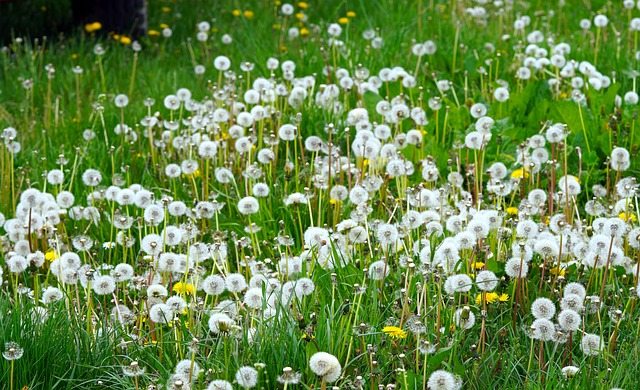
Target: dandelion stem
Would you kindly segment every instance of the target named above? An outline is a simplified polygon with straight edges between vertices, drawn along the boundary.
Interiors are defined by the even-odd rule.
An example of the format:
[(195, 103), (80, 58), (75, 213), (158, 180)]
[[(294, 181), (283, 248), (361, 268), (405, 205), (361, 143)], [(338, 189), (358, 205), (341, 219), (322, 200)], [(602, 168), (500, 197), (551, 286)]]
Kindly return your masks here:
[(584, 138), (585, 139), (585, 143), (587, 147), (587, 150), (590, 154), (591, 152), (588, 136), (587, 136), (585, 124), (582, 111), (582, 105), (579, 103), (577, 103), (578, 107), (579, 115)]

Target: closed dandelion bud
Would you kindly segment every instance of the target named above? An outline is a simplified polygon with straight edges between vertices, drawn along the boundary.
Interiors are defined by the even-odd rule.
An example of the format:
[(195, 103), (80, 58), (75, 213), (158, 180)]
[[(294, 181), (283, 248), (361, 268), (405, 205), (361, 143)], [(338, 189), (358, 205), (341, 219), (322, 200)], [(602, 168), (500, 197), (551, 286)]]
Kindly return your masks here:
[(210, 318), (208, 323), (210, 331), (215, 334), (225, 334), (229, 332), (232, 328), (234, 324), (233, 320), (226, 314), (222, 313), (214, 313)]
[(375, 360), (373, 360), (371, 364), (372, 368), (371, 370), (371, 374), (372, 376), (376, 376), (380, 374), (381, 372), (381, 370), (377, 361)]
[[(316, 326), (317, 324), (317, 314), (314, 312), (312, 312), (309, 317), (312, 326)], [(349, 302), (348, 300), (347, 300), (346, 301), (347, 306)]]
[(456, 326), (465, 329), (470, 329), (474, 326), (475, 322), (475, 316), (468, 306), (465, 307), (456, 311), (453, 318), (454, 322)]

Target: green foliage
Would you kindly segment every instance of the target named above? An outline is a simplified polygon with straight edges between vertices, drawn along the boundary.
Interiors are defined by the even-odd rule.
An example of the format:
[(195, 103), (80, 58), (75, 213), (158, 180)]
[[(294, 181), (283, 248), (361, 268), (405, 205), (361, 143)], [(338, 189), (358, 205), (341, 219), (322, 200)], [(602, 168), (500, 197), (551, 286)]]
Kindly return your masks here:
[[(13, 305), (4, 295), (0, 301), (0, 343), (3, 347), (8, 342), (17, 342), (24, 350), (24, 355), (15, 362), (14, 381), (19, 389), (25, 386), (35, 389), (44, 388), (77, 389), (95, 386), (105, 373), (103, 367), (114, 363), (114, 353), (117, 349), (112, 337), (105, 337), (105, 333), (114, 331), (106, 328), (98, 328), (102, 335), (89, 335), (83, 327), (81, 322), (61, 302), (52, 305), (43, 313), (37, 311), (35, 306), (26, 299), (21, 299), (20, 306)], [(9, 384), (10, 362), (2, 358), (0, 362), (0, 383)]]
[[(635, 74), (625, 70), (637, 68), (635, 34), (627, 25), (638, 13), (604, 1), (553, 3), (534, 1), (500, 12), (488, 4), (489, 19), (476, 19), (465, 9), (479, 2), (386, 0), (309, 2), (307, 9), (294, 3), (295, 13), (285, 17), (276, 2), (212, 2), (150, 1), (150, 34), (140, 39), (141, 51), (105, 31), (102, 39), (78, 26), (67, 39), (12, 40), (0, 54), (0, 129), (15, 127), (22, 150), (14, 154), (0, 144), (0, 210), (7, 219), (15, 217), (20, 194), (30, 187), (52, 195), (69, 190), (83, 209), (63, 212), (53, 231), (44, 229), (24, 235), (31, 251), (58, 254), (74, 250), (74, 239), (85, 235), (96, 242), (80, 256), (99, 274), (110, 275), (113, 265), (130, 264), (139, 280), (118, 282), (114, 295), (97, 296), (89, 286), (61, 283), (51, 270), (51, 260), (14, 275), (6, 264), (17, 241), (1, 226), (3, 284), (0, 290), (0, 342), (16, 341), (26, 352), (14, 365), (15, 388), (129, 388), (167, 385), (178, 361), (193, 360), (202, 369), (193, 388), (204, 389), (212, 379), (233, 379), (238, 367), (256, 365), (260, 373), (258, 388), (283, 388), (277, 379), (287, 365), (302, 376), (297, 388), (320, 388), (322, 382), (309, 367), (309, 357), (320, 350), (335, 355), (342, 364), (341, 388), (359, 388), (357, 376), (364, 377), (364, 389), (394, 384), (400, 389), (424, 389), (431, 373), (442, 368), (461, 377), (465, 388), (562, 389), (633, 387), (639, 367), (637, 280), (630, 267), (590, 268), (573, 252), (547, 258), (534, 253), (527, 278), (509, 277), (505, 264), (521, 243), (534, 247), (537, 240), (517, 236), (517, 223), (530, 217), (546, 233), (553, 217), (563, 216), (572, 230), (571, 239), (590, 240), (595, 216), (584, 212), (594, 184), (606, 186), (607, 194), (596, 199), (608, 217), (618, 216), (615, 182), (638, 173), (637, 104), (616, 104), (616, 96), (635, 90)], [(165, 108), (164, 97), (187, 87), (194, 101), (231, 109), (259, 77), (290, 90), (293, 84), (280, 68), (267, 69), (269, 57), (295, 61), (295, 77), (312, 76), (315, 82), (299, 106), (280, 96), (264, 103), (266, 116), (243, 130), (255, 147), (241, 154), (229, 132), (231, 121), (192, 130), (190, 123), (197, 111)], [(583, 87), (584, 99), (577, 99), (569, 76), (553, 87), (560, 72), (548, 64), (525, 79), (515, 77), (525, 58), (527, 35), (534, 29), (572, 47), (566, 59), (594, 62), (595, 29), (580, 31), (577, 22), (601, 12), (610, 16), (610, 27), (601, 31), (597, 69), (604, 75), (617, 74), (608, 88)], [(493, 271), (499, 280), (489, 303), (475, 283), (468, 292), (446, 293), (447, 270), (430, 265), (439, 246), (456, 235), (446, 227), (447, 218), (460, 215), (464, 229), (478, 209), (497, 212), (502, 221), (488, 235), (460, 252), (458, 273), (475, 277), (480, 270)], [(542, 295), (558, 303), (569, 280), (587, 286), (589, 296), (603, 296), (603, 309), (584, 308), (581, 330), (557, 342), (531, 341), (531, 303)], [(395, 136), (416, 129), (423, 139), (398, 151), (397, 158), (410, 162), (415, 174), (395, 177), (386, 171), (390, 158), (362, 158), (353, 148), (357, 124), (347, 123), (348, 112), (354, 108), (366, 108), (371, 127), (391, 122), (390, 144)], [(222, 258), (207, 258), (183, 272), (158, 271), (157, 259), (143, 251), (139, 242), (148, 234), (161, 234), (168, 225), (198, 230), (196, 236), (170, 249), (184, 255), (195, 253), (197, 240)], [(162, 205), (180, 199), (190, 211), (205, 200), (222, 207), (212, 218), (165, 215), (160, 225), (145, 221), (144, 209), (103, 198), (110, 185), (144, 185)], [(262, 309), (248, 308), (245, 291), (208, 296), (199, 288), (207, 275), (239, 273), (250, 279), (259, 267), (271, 278), (260, 284), (264, 300)], [(367, 217), (355, 224), (365, 229), (366, 241), (350, 238), (347, 252), (337, 242), (351, 232), (337, 224), (362, 212), (351, 199), (333, 199), (329, 188), (337, 183), (350, 189), (372, 178), (380, 178), (380, 190), (370, 191)], [(371, 91), (344, 88), (324, 107), (316, 97), (337, 81), (336, 70), (374, 75), (397, 66), (407, 73)], [(544, 145), (552, 160), (518, 175), (529, 140), (558, 123), (567, 124), (567, 142)], [(183, 298), (188, 306), (161, 325), (150, 320), (147, 282), (165, 285), (169, 294)], [(479, 150), (463, 146), (476, 124), (471, 108), (481, 102), (495, 121), (490, 142)], [(393, 123), (375, 110), (378, 102), (400, 96), (409, 109), (423, 108), (428, 124), (406, 117)], [(579, 178), (582, 192), (570, 198), (558, 196), (535, 207), (525, 201), (532, 189), (542, 189), (549, 197), (561, 190), (557, 181), (566, 174)], [(259, 212), (249, 216), (238, 211), (237, 200), (250, 195), (258, 182), (268, 185), (270, 195), (259, 199)], [(228, 329), (214, 334), (207, 322), (228, 299), (238, 311)], [(631, 153), (631, 169), (620, 174), (604, 163), (615, 146), (625, 146)], [(513, 186), (505, 197), (489, 191), (487, 170), (493, 162), (505, 163), (508, 173), (491, 187)], [(289, 299), (276, 285), (297, 282), (307, 276), (315, 285), (313, 293)], [(603, 336), (605, 348), (598, 356), (587, 356), (580, 347), (582, 331)], [(403, 233), (398, 245), (383, 245), (377, 226), (392, 223)], [(164, 168), (189, 160), (198, 164), (198, 172), (169, 177)], [(198, 144), (205, 136), (217, 141), (217, 155), (209, 160), (198, 155)], [(41, 303), (42, 286), (60, 286), (65, 296), (58, 303)], [(310, 227), (331, 229), (332, 238), (311, 244), (303, 237)], [(401, 221), (413, 210), (434, 223), (407, 230)], [(413, 43), (434, 40), (437, 52), (419, 57), (412, 53)], [(345, 17), (339, 45), (331, 45), (327, 27)], [(295, 124), (295, 140), (274, 142), (282, 124)], [(103, 181), (95, 188), (83, 182), (82, 175), (88, 169), (99, 169)], [(456, 322), (457, 309), (475, 314), (475, 325), (468, 330)], [(234, 75), (215, 70), (214, 58), (228, 55)], [(302, 144), (311, 135), (319, 136), (327, 150), (310, 151)], [(620, 247), (635, 266), (639, 253), (625, 236)], [(308, 255), (296, 274), (277, 263)], [(0, 3), (0, 12), (29, 8), (37, 2)], [(132, 322), (117, 319), (115, 300), (132, 311)], [(47, 21), (66, 22), (61, 8), (47, 7)], [(521, 13), (533, 18), (523, 34), (512, 26)], [(206, 21), (212, 26), (204, 43), (197, 40), (197, 23)], [(113, 219), (127, 216), (135, 220), (131, 229), (114, 229)], [(119, 232), (137, 240), (131, 248), (112, 244)], [(0, 381), (5, 389), (11, 373), (10, 362), (1, 360)], [(380, 279), (371, 272), (372, 264), (384, 260), (389, 273)], [(146, 371), (136, 379), (122, 373), (135, 361)], [(493, 92), (507, 82), (511, 97), (498, 103)], [(45, 177), (53, 169), (63, 170), (64, 182), (54, 185)], [(100, 220), (69, 215), (94, 206)], [(567, 381), (561, 369), (569, 364), (581, 368), (579, 374)], [(260, 149), (271, 149), (273, 162), (255, 162)], [(216, 179), (215, 168), (229, 168), (231, 182)], [(49, 311), (44, 323), (31, 314), (36, 306)], [(425, 190), (428, 205), (407, 202)], [(303, 196), (303, 203), (291, 205), (284, 200), (294, 193)], [(384, 326), (399, 326), (406, 334), (384, 334)], [(257, 180), (246, 173), (254, 162), (262, 171)], [(635, 196), (625, 206), (625, 213), (637, 215)], [(362, 36), (365, 32), (383, 39), (381, 48)], [(415, 244), (432, 252), (424, 259), (412, 250)], [(130, 103), (121, 109), (113, 101), (121, 93)], [(36, 25), (40, 13), (20, 11)], [(129, 125), (129, 134), (116, 134), (115, 126)], [(196, 294), (172, 288), (189, 284)], [(424, 177), (423, 168), (433, 169), (433, 181)], [(241, 70), (247, 60), (256, 66), (252, 71)], [(588, 85), (589, 78), (576, 69), (576, 76)], [(102, 56), (93, 52), (98, 43), (106, 50)], [(419, 331), (411, 331), (410, 320), (422, 325)], [(144, 125), (151, 115), (160, 125)], [(203, 74), (195, 74), (197, 64), (206, 68)], [(302, 35), (290, 39), (290, 27)], [(561, 279), (556, 268), (559, 262), (565, 273)], [(625, 228), (639, 226), (630, 218)], [(436, 82), (449, 81), (441, 91)], [(233, 43), (222, 43), (228, 33)]]

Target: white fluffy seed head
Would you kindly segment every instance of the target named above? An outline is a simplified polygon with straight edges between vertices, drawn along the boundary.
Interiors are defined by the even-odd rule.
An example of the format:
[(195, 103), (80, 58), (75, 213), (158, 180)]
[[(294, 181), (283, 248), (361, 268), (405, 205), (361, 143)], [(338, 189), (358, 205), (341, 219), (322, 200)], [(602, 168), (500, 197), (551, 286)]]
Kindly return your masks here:
[(576, 331), (580, 328), (581, 320), (581, 316), (575, 311), (571, 309), (562, 310), (558, 316), (558, 323), (564, 330), (569, 331)]
[(531, 306), (531, 312), (533, 316), (537, 319), (543, 318), (550, 319), (555, 315), (556, 311), (555, 304), (551, 300), (547, 298), (542, 297), (536, 299)]
[(595, 334), (584, 333), (580, 346), (584, 354), (588, 356), (594, 355), (598, 355), (603, 348), (603, 344), (600, 336)]
[(428, 388), (432, 390), (457, 390), (461, 388), (462, 384), (460, 379), (452, 374), (444, 370), (437, 370), (432, 373), (429, 377), (427, 384)]
[(325, 352), (317, 352), (310, 358), (309, 365), (311, 370), (317, 375), (322, 378), (328, 383), (336, 381), (339, 377), (341, 373), (341, 364), (335, 356)]
[(480, 290), (486, 291), (490, 291), (494, 290), (497, 286), (498, 282), (498, 278), (494, 273), (490, 271), (485, 270), (480, 272), (476, 275), (476, 284)]
[(256, 386), (258, 381), (258, 371), (253, 368), (248, 366), (244, 366), (239, 368), (235, 375), (235, 378), (239, 385), (240, 386), (247, 389), (252, 388)]

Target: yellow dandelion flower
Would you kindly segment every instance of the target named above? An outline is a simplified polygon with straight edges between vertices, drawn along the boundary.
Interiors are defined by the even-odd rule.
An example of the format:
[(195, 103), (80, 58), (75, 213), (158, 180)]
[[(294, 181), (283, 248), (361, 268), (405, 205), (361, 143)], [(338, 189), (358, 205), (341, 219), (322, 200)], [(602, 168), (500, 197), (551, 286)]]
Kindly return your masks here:
[(393, 339), (395, 339), (402, 338), (402, 339), (406, 338), (407, 334), (407, 332), (398, 327), (394, 326), (387, 326), (382, 329), (382, 332), (386, 334)]
[(234, 9), (232, 12), (233, 15), (237, 17), (241, 15), (241, 11), (238, 9)]
[(75, 60), (79, 58), (79, 57), (77, 53), (73, 53), (71, 56), (72, 59)]
[(86, 32), (92, 33), (101, 29), (102, 27), (101, 23), (99, 22), (93, 22), (95, 23), (90, 23), (85, 25), (85, 27), (84, 27)]
[(480, 262), (475, 262), (471, 265), (476, 269), (480, 269), (484, 268), (485, 264), (486, 263)]
[(114, 40), (118, 40), (120, 39), (120, 35), (118, 34), (113, 34), (112, 37)]
[(486, 294), (486, 298), (488, 303), (492, 303), (497, 302), (495, 301), (499, 299), (499, 295), (498, 294), (494, 292), (491, 292)]
[(169, 25), (165, 23), (162, 23), (158, 26), (162, 29), (170, 28), (169, 27)]
[(523, 168), (519, 168), (519, 169), (514, 170), (511, 175), (511, 179), (518, 179), (525, 178), (525, 179), (529, 177), (529, 173), (525, 170)]
[(120, 39), (120, 41), (122, 44), (129, 45), (133, 42), (132, 41), (130, 37), (122, 36)]
[(305, 2), (298, 2), (297, 5), (300, 9), (306, 9), (308, 8), (308, 4)]
[(343, 25), (349, 23), (349, 18), (345, 17), (342, 17), (338, 19), (338, 23), (343, 24)]
[(354, 18), (356, 15), (357, 14), (353, 11), (348, 11), (346, 14), (346, 16), (350, 18)]
[[(492, 303), (499, 299), (499, 295), (497, 293), (493, 292), (487, 292), (486, 295), (486, 299), (487, 303), (491, 304)], [(476, 305), (478, 305), (482, 304), (482, 294), (478, 294), (476, 297), (475, 301)]]
[(51, 262), (59, 257), (57, 253), (52, 249), (51, 249), (47, 251), (45, 255), (45, 259)]
[(171, 8), (166, 6), (163, 6), (161, 9), (163, 13), (169, 13), (171, 10)]
[(244, 14), (244, 17), (248, 19), (252, 19), (254, 16), (254, 12), (250, 10), (245, 10), (243, 14)]
[(502, 293), (504, 294), (501, 294), (498, 298), (499, 301), (502, 302), (507, 302), (509, 300), (509, 296), (510, 295)]
[(510, 215), (517, 215), (518, 213), (518, 208), (516, 207), (508, 207), (506, 210), (506, 212)]
[(296, 18), (299, 20), (304, 20), (306, 16), (304, 13), (300, 12), (296, 13)]
[(183, 172), (182, 176), (183, 178), (187, 178), (193, 176), (195, 178), (201, 177), (200, 176), (200, 170), (198, 169), (193, 172), (194, 173), (188, 174), (184, 174)]
[(307, 36), (309, 34), (309, 30), (306, 28), (304, 27), (300, 29), (300, 35), (303, 36)]
[(565, 274), (565, 269), (557, 267), (553, 267), (555, 268), (551, 268), (550, 271), (551, 274), (554, 275), (564, 276)]
[(637, 219), (636, 215), (631, 213), (628, 215), (624, 212), (623, 212), (619, 214), (618, 217), (627, 222), (631, 221), (632, 222), (636, 222), (637, 220)]
[(182, 294), (195, 295), (195, 289), (194, 285), (187, 283), (179, 282), (175, 284), (174, 285), (172, 291), (175, 292)]
[(339, 203), (340, 203), (340, 201), (335, 199), (330, 199), (330, 204), (335, 205)]
[(151, 36), (160, 36), (160, 32), (156, 30), (151, 29), (151, 30), (148, 31), (148, 35)]

